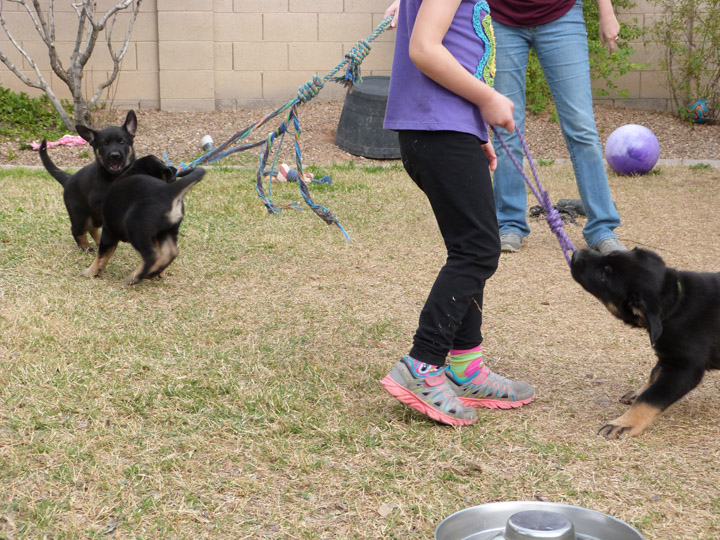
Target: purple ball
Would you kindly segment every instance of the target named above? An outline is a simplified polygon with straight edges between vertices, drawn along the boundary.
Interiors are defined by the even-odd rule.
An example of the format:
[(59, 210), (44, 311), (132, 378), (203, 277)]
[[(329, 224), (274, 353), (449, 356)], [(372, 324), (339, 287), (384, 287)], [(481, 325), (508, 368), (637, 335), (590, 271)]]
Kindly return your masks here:
[(643, 126), (634, 124), (628, 124), (616, 129), (608, 138), (605, 145), (605, 158), (610, 167), (617, 173), (623, 175), (630, 175), (645, 174), (652, 170), (659, 158), (660, 146), (657, 138), (651, 130)]

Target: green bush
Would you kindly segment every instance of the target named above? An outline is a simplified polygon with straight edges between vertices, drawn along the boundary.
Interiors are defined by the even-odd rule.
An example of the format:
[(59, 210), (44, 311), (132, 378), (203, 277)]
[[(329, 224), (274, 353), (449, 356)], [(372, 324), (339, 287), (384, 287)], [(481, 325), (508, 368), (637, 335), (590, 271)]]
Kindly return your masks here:
[[(621, 96), (625, 96), (628, 91), (619, 89), (613, 80), (634, 69), (638, 69), (642, 66), (629, 60), (635, 50), (628, 44), (643, 35), (643, 30), (634, 21), (630, 24), (621, 20), (621, 38), (617, 43), (618, 47), (611, 56), (606, 47), (601, 44), (599, 37), (599, 19), (597, 5), (594, 0), (588, 0), (583, 3), (584, 14), (588, 36), (589, 59), (592, 78), (604, 82), (605, 87), (596, 90), (597, 95), (609, 95), (609, 91), (615, 91)], [(546, 111), (550, 106), (554, 109), (550, 92), (534, 51), (530, 53), (526, 81), (526, 106), (532, 113), (540, 113)], [(616, 9), (628, 10), (636, 5), (630, 0), (617, 0), (613, 2)]]
[(68, 131), (58, 113), (52, 106), (46, 95), (31, 99), (26, 93), (16, 93), (0, 86), (0, 136), (20, 141), (23, 145), (27, 144), (32, 140), (39, 140), (43, 138), (50, 140), (55, 140), (63, 135)]
[(700, 97), (715, 105), (710, 118), (717, 118), (720, 101), (720, 28), (720, 0), (651, 0), (652, 4), (661, 7), (661, 16), (651, 29), (649, 41), (662, 47), (666, 51), (659, 65), (667, 72), (667, 85), (679, 116), (684, 119), (688, 118), (687, 105)]

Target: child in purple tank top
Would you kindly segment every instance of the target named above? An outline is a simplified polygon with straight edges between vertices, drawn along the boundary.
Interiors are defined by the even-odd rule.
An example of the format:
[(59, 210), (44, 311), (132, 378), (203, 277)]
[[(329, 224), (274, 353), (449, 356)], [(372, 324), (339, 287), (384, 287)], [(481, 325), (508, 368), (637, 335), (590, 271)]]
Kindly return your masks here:
[(534, 389), (526, 383), (511, 381), (492, 372), (483, 362), (481, 348), (483, 338), (481, 332), (484, 283), (496, 270), (501, 252), (490, 171), (496, 167), (496, 153), (488, 140), (488, 124), (514, 130), (512, 102), (492, 88), (495, 54), (493, 31), (487, 1), (470, 0), (396, 0), (385, 13), (395, 17), (391, 26), (397, 30), (395, 51), (385, 123), (386, 128), (398, 131), (402, 162), (410, 177), (428, 197), (447, 250), (446, 264), (440, 270), (422, 310), (410, 353), (398, 361), (381, 383), (394, 397), (439, 422), (454, 425), (469, 425), (478, 418), (473, 407), (512, 408), (528, 403), (535, 397)]

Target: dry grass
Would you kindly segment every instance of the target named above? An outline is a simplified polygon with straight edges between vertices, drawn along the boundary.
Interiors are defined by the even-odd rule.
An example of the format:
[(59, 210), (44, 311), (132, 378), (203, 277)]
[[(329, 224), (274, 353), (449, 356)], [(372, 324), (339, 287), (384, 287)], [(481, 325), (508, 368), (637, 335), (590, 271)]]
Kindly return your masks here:
[[(350, 243), (307, 211), (268, 216), (253, 191), (253, 171), (215, 170), (187, 197), (187, 216), (181, 232), (180, 255), (165, 278), (126, 288), (121, 281), (136, 265), (136, 253), (122, 245), (102, 279), (88, 280), (78, 275), (93, 259), (74, 248), (58, 184), (41, 171), (0, 170), (0, 538), (357, 538), (431, 538), (439, 520), (460, 509), (492, 501), (540, 499), (583, 506), (611, 514), (639, 528), (648, 539), (720, 539), (719, 382), (716, 374), (665, 413), (641, 439), (607, 442), (594, 433), (624, 409), (616, 398), (644, 381), (654, 360), (646, 334), (623, 326), (572, 281), (557, 242), (543, 222), (535, 223), (526, 250), (502, 257), (500, 269), (488, 284), (485, 309), (486, 358), (497, 372), (533, 382), (539, 395), (534, 403), (517, 411), (482, 411), (478, 424), (461, 430), (437, 425), (392, 400), (376, 383), (407, 350), (420, 307), (444, 255), (428, 206), (400, 169), (327, 169), (335, 185), (313, 187), (314, 198), (334, 211), (353, 237)], [(655, 248), (673, 267), (718, 271), (720, 236), (717, 229), (720, 173), (713, 169), (666, 168), (657, 174), (636, 178), (610, 177), (624, 223), (618, 234), (625, 243)], [(577, 197), (570, 168), (564, 165), (541, 167), (542, 178), (554, 199)], [(274, 187), (276, 200), (297, 200), (294, 188)], [(579, 226), (566, 226), (576, 245), (583, 246)]]

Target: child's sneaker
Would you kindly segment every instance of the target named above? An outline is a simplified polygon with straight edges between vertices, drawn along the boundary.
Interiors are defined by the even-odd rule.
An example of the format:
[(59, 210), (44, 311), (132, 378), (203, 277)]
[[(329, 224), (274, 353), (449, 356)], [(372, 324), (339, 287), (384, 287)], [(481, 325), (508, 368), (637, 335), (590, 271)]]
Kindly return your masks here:
[(531, 402), (535, 396), (534, 388), (525, 382), (513, 381), (494, 373), (482, 363), (478, 372), (470, 379), (463, 382), (447, 367), (445, 371), (448, 382), (464, 406), (507, 409), (520, 407)]
[(405, 404), (439, 422), (457, 426), (468, 425), (478, 420), (475, 410), (470, 407), (465, 407), (449, 386), (443, 368), (435, 368), (406, 356), (398, 361), (389, 374), (380, 381), (384, 388), (392, 395)]

